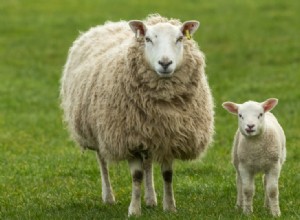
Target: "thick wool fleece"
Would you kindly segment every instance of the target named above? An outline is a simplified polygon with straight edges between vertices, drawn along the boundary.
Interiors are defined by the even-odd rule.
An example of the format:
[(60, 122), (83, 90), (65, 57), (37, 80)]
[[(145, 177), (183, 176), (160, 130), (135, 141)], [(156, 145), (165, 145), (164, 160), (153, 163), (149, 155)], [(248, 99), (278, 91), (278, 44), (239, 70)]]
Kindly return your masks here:
[(243, 136), (239, 130), (236, 133), (235, 137), (233, 150), (232, 154), (233, 162), (234, 166), (238, 169), (239, 164), (243, 163), (251, 173), (255, 173), (263, 171), (269, 171), (274, 165), (278, 160), (282, 165), (286, 159), (285, 138), (284, 131), (273, 114), (268, 111), (265, 115), (265, 126), (264, 131), (260, 135), (252, 137), (247, 137)]
[[(104, 25), (93, 28), (79, 37), (74, 43), (70, 51), (61, 82), (61, 98), (66, 122), (73, 137), (83, 148), (88, 148), (99, 151), (104, 159), (116, 161), (127, 159), (140, 153), (147, 154), (157, 161), (172, 159), (188, 160), (197, 158), (205, 150), (212, 140), (213, 132), (213, 101), (204, 70), (205, 65), (204, 56), (195, 41), (184, 39), (184, 59), (182, 65), (175, 71), (173, 76), (169, 78), (160, 78), (155, 71), (150, 68), (144, 57), (144, 41), (136, 39), (127, 22), (119, 22), (115, 23), (109, 22)], [(170, 20), (156, 15), (150, 17), (145, 21), (146, 25), (153, 25), (160, 22), (168, 22), (174, 25), (182, 25), (178, 20)]]

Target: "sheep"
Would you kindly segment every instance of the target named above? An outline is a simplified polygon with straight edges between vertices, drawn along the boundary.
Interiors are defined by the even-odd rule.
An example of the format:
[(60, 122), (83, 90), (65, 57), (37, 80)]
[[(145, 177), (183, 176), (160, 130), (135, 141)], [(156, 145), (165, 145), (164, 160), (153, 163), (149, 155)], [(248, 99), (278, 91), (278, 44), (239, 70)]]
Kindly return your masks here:
[(145, 177), (145, 198), (147, 206), (157, 206), (157, 200), (153, 181), (152, 162), (159, 162), (164, 183), (163, 207), (165, 211), (175, 212), (176, 208), (172, 183), (174, 159), (191, 160), (199, 158), (206, 150), (212, 141), (214, 130), (214, 106), (212, 96), (205, 72), (205, 59), (197, 44), (191, 37), (199, 26), (199, 22), (193, 20), (182, 23), (176, 19), (169, 19), (155, 14), (149, 16), (143, 21), (137, 20), (114, 22), (107, 22), (103, 25), (92, 28), (78, 38), (70, 49), (61, 80), (61, 106), (64, 112), (64, 118), (73, 139), (84, 149), (90, 149), (96, 151), (101, 171), (102, 187), (102, 198), (105, 203), (114, 203), (115, 200), (109, 178), (108, 169), (108, 162), (128, 161), (132, 180), (132, 196), (128, 211), (129, 216), (136, 216), (141, 215), (141, 185)]
[(263, 179), (265, 192), (265, 199), (264, 203), (265, 207), (269, 208), (271, 213), (275, 217), (280, 216), (278, 182), (281, 169), (286, 157), (286, 140), (284, 132), (274, 115), (270, 111), (278, 104), (278, 99), (271, 98), (261, 103), (249, 101), (242, 104), (238, 104), (231, 102), (224, 102), (223, 106), (226, 110), (235, 115), (238, 115), (239, 121), (239, 127), (235, 135), (232, 154), (232, 162), (236, 170), (237, 198), (237, 207), (242, 207), (245, 214), (249, 214), (253, 212), (253, 208), (252, 205), (255, 187), (254, 180), (255, 174), (261, 172), (265, 175)]

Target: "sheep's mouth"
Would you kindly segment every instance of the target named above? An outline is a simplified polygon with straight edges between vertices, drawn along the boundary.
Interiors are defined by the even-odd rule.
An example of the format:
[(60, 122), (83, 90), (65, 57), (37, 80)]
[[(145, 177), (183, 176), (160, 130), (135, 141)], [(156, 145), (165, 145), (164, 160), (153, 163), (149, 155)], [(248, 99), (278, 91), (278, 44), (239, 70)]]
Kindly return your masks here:
[(247, 128), (249, 129), (245, 129), (248, 134), (250, 134), (256, 131), (252, 129)]
[(166, 77), (167, 78), (172, 76), (173, 75), (173, 71), (159, 71), (157, 72), (160, 77)]

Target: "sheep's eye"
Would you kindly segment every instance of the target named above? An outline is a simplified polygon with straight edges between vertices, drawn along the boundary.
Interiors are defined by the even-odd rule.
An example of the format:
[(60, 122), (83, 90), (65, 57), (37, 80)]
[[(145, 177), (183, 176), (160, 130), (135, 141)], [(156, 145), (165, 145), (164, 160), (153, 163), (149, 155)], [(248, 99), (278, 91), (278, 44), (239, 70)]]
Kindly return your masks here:
[(145, 38), (146, 42), (152, 43), (152, 40), (148, 37)]
[(260, 113), (258, 117), (258, 119), (263, 116), (263, 113)]
[(241, 114), (237, 115), (241, 118), (243, 118)]
[(183, 36), (179, 36), (181, 37), (177, 38), (176, 43), (181, 42), (182, 42), (183, 38)]

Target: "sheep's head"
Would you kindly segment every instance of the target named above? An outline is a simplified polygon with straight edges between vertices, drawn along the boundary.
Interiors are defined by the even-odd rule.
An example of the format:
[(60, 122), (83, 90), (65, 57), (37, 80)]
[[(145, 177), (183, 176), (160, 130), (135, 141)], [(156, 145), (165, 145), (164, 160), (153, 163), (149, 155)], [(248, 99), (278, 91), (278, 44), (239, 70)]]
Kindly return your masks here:
[(181, 27), (173, 25), (169, 23), (160, 23), (153, 25), (146, 26), (142, 21), (134, 20), (129, 22), (129, 25), (135, 34), (137, 38), (142, 38), (145, 42), (145, 58), (151, 67), (159, 76), (164, 77), (171, 77), (175, 70), (179, 68), (182, 62), (183, 58), (183, 38), (185, 37), (190, 38), (190, 34), (191, 35), (198, 29), (199, 25), (199, 21), (188, 21), (183, 23)]
[(264, 129), (264, 124), (265, 113), (271, 110), (277, 105), (278, 101), (278, 100), (274, 98), (271, 98), (261, 103), (256, 102), (252, 101), (249, 101), (242, 104), (238, 104), (231, 102), (225, 102), (221, 105), (229, 112), (238, 116), (240, 133), (241, 132), (244, 136), (255, 136), (261, 134)]

